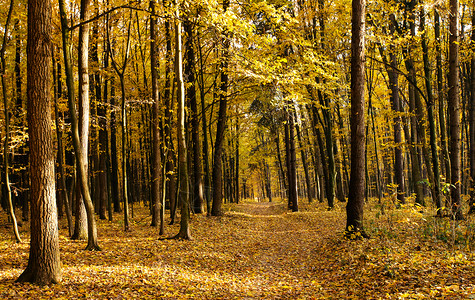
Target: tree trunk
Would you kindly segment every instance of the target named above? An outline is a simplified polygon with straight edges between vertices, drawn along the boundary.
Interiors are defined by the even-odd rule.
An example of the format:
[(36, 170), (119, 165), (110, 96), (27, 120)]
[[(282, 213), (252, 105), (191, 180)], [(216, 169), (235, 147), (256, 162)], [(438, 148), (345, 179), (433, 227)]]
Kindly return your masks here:
[(195, 84), (195, 73), (194, 69), (195, 61), (195, 56), (193, 46), (193, 28), (191, 21), (185, 18), (184, 26), (184, 30), (186, 34), (186, 54), (185, 72), (188, 84), (187, 93), (187, 97), (190, 104), (191, 114), (191, 124), (193, 160), (193, 191), (192, 193), (193, 197), (192, 201), (195, 214), (196, 213), (203, 213), (204, 209), (204, 199), (203, 188), (201, 156), (201, 147), (199, 131), (199, 119), (197, 102)]
[(440, 177), (438, 153), (437, 147), (436, 126), (434, 113), (434, 109), (435, 103), (433, 97), (431, 74), (427, 41), (427, 35), (425, 29), (425, 13), (422, 9), (421, 14), (421, 31), (423, 32), (422, 39), (422, 44), (424, 68), (425, 80), (426, 87), (427, 93), (427, 108), (429, 125), (430, 135), (430, 143), (432, 158), (432, 164), (434, 181), (434, 185), (433, 189), (435, 193), (433, 196), (436, 206), (437, 210), (437, 214), (440, 215), (442, 207), (440, 192)]
[(6, 192), (9, 214), (12, 220), (14, 234), (17, 242), (21, 242), (21, 240), (19, 232), (13, 205), (12, 200), (12, 195), (9, 178), (9, 170), (10, 168), (9, 163), (10, 153), (9, 149), (10, 133), (10, 113), (8, 108), (7, 93), (7, 88), (5, 79), (6, 75), (6, 69), (5, 52), (7, 44), (8, 29), (10, 22), (14, 4), (14, 0), (11, 0), (7, 17), (3, 39), (2, 47), (0, 51), (0, 56), (1, 66), (0, 73), (2, 85), (3, 97), (4, 108), (5, 124), (5, 129), (4, 150), (3, 154), (4, 162), (4, 168)]
[[(160, 146), (160, 103), (158, 82), (159, 76), (158, 69), (159, 71), (159, 60), (156, 42), (158, 38), (156, 21), (157, 22), (155, 6), (155, 0), (150, 0), (150, 7), (152, 14), (150, 20), (150, 28), (151, 42), (150, 46), (151, 58), (151, 73), (152, 95), (152, 145), (152, 217), (151, 226), (158, 226), (158, 221), (160, 216), (161, 206), (161, 195), (160, 191), (161, 177), (162, 172)], [(164, 227), (160, 226), (160, 234), (163, 234)], [(161, 219), (159, 224), (163, 225), (163, 220)]]
[[(220, 72), (221, 77), (219, 106), (214, 153), (214, 162), (212, 175), (213, 191), (213, 199), (211, 215), (215, 216), (219, 216), (223, 214), (222, 208), (223, 200), (223, 190), (222, 167), (222, 158), (224, 143), (226, 123), (227, 119), (228, 83), (229, 78), (228, 69), (229, 52), (230, 42), (227, 38), (227, 34), (226, 31), (223, 35), (222, 41), (223, 47), (221, 61), (221, 68)], [(229, 0), (223, 0), (223, 7), (224, 13), (229, 8)]]
[(61, 279), (58, 230), (54, 170), (55, 158), (52, 139), (50, 94), (51, 86), (51, 72), (52, 26), (51, 17), (53, 9), (51, 1), (45, 0), (28, 0), (28, 9), (27, 79), (28, 113), (28, 124), (30, 159), (31, 231), (30, 250), (28, 264), (24, 271), (16, 281), (21, 282), (31, 282), (41, 284), (59, 283)]
[[(288, 111), (288, 120), (289, 138), (288, 143), (289, 141), (289, 156), (290, 154), (288, 176), (289, 180), (289, 199), (291, 203), (291, 208), (293, 212), (298, 212), (298, 184), (296, 168), (296, 161), (295, 138), (295, 132), (294, 111)], [(289, 106), (291, 103), (289, 100)], [(294, 109), (289, 107), (288, 109)]]
[(450, 179), (451, 187), (451, 200), (452, 212), (455, 218), (459, 219), (463, 218), (461, 208), (461, 134), (460, 117), (461, 113), (460, 108), (459, 83), (459, 45), (458, 30), (459, 18), (458, 14), (459, 4), (458, 0), (450, 0), (449, 29), (449, 53), (448, 94), (449, 125), (450, 129), (450, 149), (451, 175)]
[(178, 183), (179, 187), (178, 191), (181, 210), (181, 214), (180, 229), (178, 233), (174, 238), (183, 239), (191, 239), (190, 226), (189, 227), (190, 217), (189, 188), (188, 178), (187, 157), (187, 150), (185, 136), (185, 90), (183, 74), (182, 47), (182, 29), (179, 12), (178, 4), (177, 2), (175, 26), (175, 38), (176, 48), (175, 71), (177, 83), (178, 115), (178, 141), (179, 179)]
[[(54, 74), (53, 78), (57, 78), (58, 83), (55, 87), (54, 98), (55, 123), (56, 127), (57, 142), (58, 164), (60, 174), (60, 178), (59, 180), (61, 188), (61, 192), (63, 195), (64, 203), (68, 225), (69, 232), (69, 236), (73, 236), (74, 227), (72, 217), (71, 207), (67, 190), (66, 183), (66, 179), (63, 162), (64, 153), (63, 140), (63, 134), (62, 132), (63, 126), (60, 122), (58, 108), (58, 97), (61, 93), (61, 80), (60, 67), (59, 69), (60, 64), (58, 62), (58, 67), (57, 74)], [(53, 73), (55, 73), (54, 62), (53, 63)]]
[(365, 100), (364, 96), (365, 60), (365, 0), (352, 0), (352, 32), (351, 47), (352, 51), (351, 62), (351, 113), (350, 117), (351, 137), (351, 167), (349, 195), (346, 209), (347, 215), (346, 231), (349, 238), (358, 238), (358, 235), (365, 237), (363, 226), (363, 216), (365, 177), (365, 119), (364, 112)]
[[(470, 184), (469, 188), (470, 194), (469, 208), (472, 215), (475, 211), (475, 55), (472, 51), (471, 64), (471, 74), (470, 78), (471, 82), (471, 93), (468, 106), (469, 112), (469, 152), (470, 174)], [(471, 42), (474, 43), (475, 41), (475, 11), (472, 11), (472, 23)]]
[[(394, 47), (392, 45), (390, 53), (391, 72), (388, 72), (391, 92), (391, 100), (394, 113), (397, 114), (394, 118), (394, 166), (397, 197), (398, 201), (402, 204), (405, 204), (404, 189), (404, 175), (402, 151), (401, 119), (399, 115), (401, 110), (400, 106), (398, 77), (397, 68), (397, 60)], [(394, 28), (395, 25), (394, 14), (391, 14), (390, 26), (391, 34), (394, 34), (395, 29)]]
[(436, 58), (437, 80), (437, 90), (439, 106), (439, 125), (440, 129), (442, 154), (444, 163), (440, 165), (445, 167), (445, 178), (447, 178), (447, 184), (450, 180), (451, 176), (451, 165), (449, 155), (447, 135), (447, 124), (446, 119), (444, 89), (443, 81), (444, 75), (443, 76), (442, 54), (440, 28), (440, 19), (438, 11), (434, 9), (434, 28), (435, 48)]
[(299, 126), (297, 124), (296, 126), (297, 136), (299, 144), (301, 156), (302, 164), (304, 168), (305, 177), (307, 190), (307, 199), (310, 204), (313, 200), (313, 192), (308, 168), (306, 152), (305, 151), (304, 145), (302, 141), (302, 138)]

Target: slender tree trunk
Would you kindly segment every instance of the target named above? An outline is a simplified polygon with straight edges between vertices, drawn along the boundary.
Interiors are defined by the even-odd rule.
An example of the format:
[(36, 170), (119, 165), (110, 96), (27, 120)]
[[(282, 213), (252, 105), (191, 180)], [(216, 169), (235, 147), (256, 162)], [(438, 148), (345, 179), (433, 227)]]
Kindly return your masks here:
[(187, 154), (187, 150), (185, 136), (185, 88), (183, 74), (182, 47), (182, 29), (179, 12), (178, 0), (174, 0), (176, 1), (175, 39), (176, 47), (175, 71), (177, 83), (178, 115), (178, 141), (179, 179), (178, 183), (179, 187), (178, 191), (181, 210), (181, 214), (180, 229), (175, 238), (182, 239), (191, 239), (190, 226), (189, 227), (190, 217), (189, 188), (188, 177)]
[[(86, 248), (88, 250), (100, 250), (100, 249), (97, 243), (97, 235), (94, 216), (94, 210), (88, 187), (87, 176), (87, 172), (84, 167), (85, 163), (83, 160), (81, 144), (79, 134), (79, 129), (76, 106), (74, 98), (74, 87), (72, 69), (72, 65), (70, 49), (70, 43), (69, 30), (67, 22), (65, 4), (63, 0), (59, 0), (63, 45), (63, 52), (65, 64), (66, 80), (68, 91), (68, 104), (70, 112), (72, 132), (73, 147), (74, 147), (77, 169), (79, 173), (80, 183), (79, 187), (81, 190), (86, 206), (88, 218), (87, 226), (88, 234), (88, 244)], [(85, 72), (80, 70), (80, 74), (87, 74), (87, 67)], [(87, 51), (86, 53), (86, 61), (87, 59)]]
[(157, 45), (158, 34), (157, 33), (157, 22), (155, 6), (155, 0), (150, 0), (150, 7), (152, 14), (150, 20), (150, 28), (151, 42), (150, 46), (151, 58), (151, 73), (152, 95), (153, 104), (152, 105), (152, 152), (152, 219), (151, 226), (157, 226), (159, 217), (160, 217), (160, 234), (163, 234), (163, 218), (161, 218), (161, 195), (160, 191), (161, 177), (162, 172), (160, 146), (160, 99), (158, 82), (159, 76), (158, 69), (159, 71), (159, 61)]
[(450, 0), (449, 29), (449, 50), (448, 97), (449, 122), (450, 132), (450, 143), (451, 181), (451, 198), (452, 212), (457, 220), (463, 218), (461, 207), (461, 133), (460, 118), (461, 112), (460, 107), (459, 84), (459, 42), (458, 33), (459, 15), (458, 17), (459, 4), (458, 0)]
[[(74, 226), (72, 216), (71, 207), (67, 190), (66, 183), (66, 179), (63, 162), (64, 160), (63, 134), (62, 132), (63, 126), (60, 122), (60, 119), (58, 109), (58, 97), (61, 93), (60, 66), (62, 66), (58, 63), (58, 68), (57, 73), (52, 77), (57, 79), (58, 84), (55, 85), (54, 100), (54, 104), (55, 120), (57, 140), (58, 161), (58, 165), (60, 174), (60, 178), (59, 180), (61, 188), (61, 192), (63, 195), (64, 203), (68, 225), (69, 231), (69, 236), (73, 236)], [(54, 63), (55, 63), (53, 59), (53, 72), (55, 72)]]
[[(475, 211), (475, 55), (472, 51), (471, 64), (471, 72), (470, 76), (471, 84), (471, 91), (470, 100), (468, 105), (469, 113), (469, 152), (470, 174), (470, 184), (469, 188), (470, 194), (469, 208), (472, 215)], [(474, 43), (475, 41), (475, 11), (472, 11), (472, 23), (471, 42)]]
[(289, 193), (292, 199), (292, 203), (291, 208), (293, 212), (298, 212), (298, 185), (296, 165), (297, 164), (296, 160), (295, 137), (295, 122), (292, 111), (290, 112), (289, 119), (289, 131), (290, 153), (290, 161), (289, 184)]
[(50, 94), (51, 80), (52, 23), (51, 19), (53, 10), (51, 0), (28, 0), (28, 7), (27, 81), (28, 111), (28, 124), (30, 160), (31, 230), (30, 250), (28, 264), (24, 271), (16, 281), (21, 282), (31, 282), (44, 285), (61, 282), (61, 271), (59, 249), (59, 241), (55, 192), (55, 185), (54, 166), (55, 158), (52, 139)]
[[(215, 216), (219, 216), (223, 214), (222, 208), (223, 200), (222, 159), (227, 118), (228, 84), (229, 77), (228, 70), (228, 65), (230, 41), (229, 41), (226, 31), (223, 35), (222, 41), (223, 47), (221, 61), (221, 76), (220, 93), (219, 106), (218, 119), (214, 151), (214, 157), (213, 162), (214, 162), (212, 175), (213, 191), (213, 199), (211, 215)], [(228, 8), (230, 0), (223, 0), (223, 9), (225, 13)]]
[(4, 172), (6, 191), (8, 205), (9, 215), (12, 219), (14, 235), (17, 242), (21, 242), (20, 234), (19, 233), (16, 218), (12, 201), (12, 195), (9, 178), (9, 168), (10, 170), (9, 161), (10, 153), (9, 149), (10, 133), (10, 113), (8, 108), (7, 93), (7, 89), (5, 77), (6, 77), (6, 67), (5, 52), (7, 44), (8, 29), (10, 22), (14, 4), (14, 0), (11, 0), (7, 17), (4, 33), (2, 47), (0, 51), (0, 56), (1, 66), (0, 73), (2, 85), (3, 97), (4, 108), (5, 124), (5, 129), (4, 150), (3, 154), (4, 162)]
[(425, 29), (425, 13), (422, 9), (421, 14), (421, 30), (423, 33), (421, 42), (422, 42), (423, 57), (424, 67), (425, 81), (427, 93), (427, 97), (428, 101), (427, 106), (428, 117), (430, 134), (430, 143), (432, 158), (432, 165), (434, 177), (434, 185), (433, 189), (435, 193), (433, 196), (437, 209), (437, 214), (440, 215), (441, 213), (442, 205), (440, 193), (440, 180), (439, 163), (437, 146), (436, 127), (434, 112), (434, 108), (435, 104), (433, 97), (431, 74), (427, 41), (427, 35)]
[(193, 160), (193, 191), (192, 193), (193, 197), (192, 201), (195, 214), (196, 213), (203, 213), (204, 209), (204, 199), (203, 188), (201, 156), (201, 145), (199, 131), (199, 119), (195, 85), (195, 73), (194, 69), (195, 61), (195, 56), (193, 46), (193, 28), (191, 21), (185, 18), (184, 29), (187, 38), (185, 43), (186, 49), (186, 54), (185, 72), (187, 79), (188, 86), (187, 91), (187, 97), (190, 104), (191, 114), (191, 124)]
[(346, 209), (347, 213), (346, 231), (349, 238), (356, 238), (359, 232), (363, 237), (366, 236), (363, 229), (363, 210), (364, 202), (365, 172), (365, 119), (364, 112), (365, 100), (364, 96), (365, 60), (365, 0), (352, 0), (352, 32), (351, 47), (352, 51), (351, 62), (351, 113), (350, 117), (351, 137), (351, 165), (350, 184), (348, 200)]
[[(88, 70), (89, 36), (89, 24), (80, 26), (79, 31), (78, 62), (79, 66), (78, 111), (78, 120), (79, 140), (82, 158), (76, 160), (77, 169), (84, 169), (85, 175), (85, 182), (80, 175), (77, 179), (78, 181), (76, 185), (80, 186), (84, 183), (89, 192), (88, 179), (87, 181), (88, 171), (88, 150), (89, 128), (89, 77)], [(86, 200), (81, 189), (77, 189), (76, 196), (76, 216), (75, 231), (72, 238), (80, 240), (88, 238), (88, 230), (89, 214), (87, 213)], [(81, 0), (81, 9), (80, 14), (81, 20), (85, 20), (89, 18), (89, 12), (90, 0)], [(82, 166), (78, 165), (82, 162)], [(94, 214), (91, 215), (94, 219)]]
[[(169, 18), (166, 18), (164, 23), (165, 31), (166, 48), (165, 61), (165, 78), (164, 97), (165, 117), (163, 121), (163, 135), (164, 143), (166, 146), (167, 151), (166, 166), (166, 171), (168, 183), (167, 194), (169, 200), (170, 212), (170, 219), (171, 217), (170, 225), (174, 223), (176, 204), (176, 170), (175, 166), (176, 162), (176, 157), (173, 143), (172, 132), (172, 125), (173, 89), (171, 85), (172, 79), (172, 72), (171, 68), (172, 60), (172, 47), (170, 29), (171, 27)], [(164, 0), (163, 4), (166, 9), (168, 9), (170, 5), (169, 0)]]
[(436, 42), (435, 45), (436, 60), (437, 78), (437, 90), (439, 106), (439, 125), (440, 129), (442, 154), (444, 163), (442, 164), (445, 168), (445, 178), (447, 178), (447, 182), (450, 181), (451, 175), (451, 165), (449, 155), (447, 133), (447, 127), (445, 107), (445, 103), (443, 79), (442, 52), (441, 46), (442, 40), (440, 33), (440, 17), (438, 11), (434, 9), (434, 34)]
[(300, 129), (298, 125), (296, 125), (297, 136), (299, 144), (302, 163), (302, 164), (304, 168), (305, 177), (307, 190), (307, 199), (310, 204), (313, 200), (313, 194), (310, 176), (308, 168), (306, 152), (305, 151), (304, 145), (302, 141), (302, 137)]
[(210, 214), (211, 210), (211, 197), (210, 193), (211, 189), (210, 187), (211, 183), (210, 173), (208, 144), (207, 123), (206, 108), (205, 99), (206, 95), (205, 91), (204, 72), (202, 49), (200, 38), (200, 34), (198, 30), (197, 36), (199, 55), (200, 72), (199, 73), (199, 84), (201, 100), (201, 113), (203, 141), (203, 150), (204, 172), (204, 188), (205, 192), (204, 194), (206, 202), (207, 208), (207, 213)]
[[(394, 116), (394, 155), (395, 181), (397, 186), (396, 191), (398, 200), (401, 204), (405, 204), (404, 189), (404, 175), (402, 151), (401, 119), (399, 115)], [(397, 70), (397, 60), (394, 47), (392, 45), (390, 53), (391, 72), (388, 72), (391, 92), (391, 97), (392, 107), (395, 114), (399, 114), (401, 110), (400, 106), (398, 76)], [(394, 34), (395, 29), (394, 28), (395, 18), (393, 13), (390, 19), (390, 26), (391, 34)]]

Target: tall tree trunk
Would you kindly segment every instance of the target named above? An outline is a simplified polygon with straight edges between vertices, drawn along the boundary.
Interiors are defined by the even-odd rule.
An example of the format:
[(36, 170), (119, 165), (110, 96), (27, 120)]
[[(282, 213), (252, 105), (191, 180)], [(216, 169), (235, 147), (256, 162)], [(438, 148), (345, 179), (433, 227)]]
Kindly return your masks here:
[(179, 187), (178, 191), (181, 210), (181, 214), (180, 229), (175, 238), (182, 239), (191, 239), (190, 226), (189, 227), (190, 217), (189, 188), (187, 158), (187, 149), (185, 137), (185, 87), (183, 75), (182, 44), (182, 27), (180, 19), (178, 0), (176, 0), (175, 41), (176, 50), (175, 57), (175, 71), (177, 83), (178, 115), (178, 141), (179, 179), (178, 183)]
[(311, 181), (308, 168), (306, 152), (305, 151), (304, 145), (302, 141), (302, 137), (300, 129), (298, 123), (296, 126), (297, 136), (299, 144), (302, 163), (303, 167), (304, 167), (305, 179), (307, 191), (307, 199), (310, 204), (313, 200), (313, 193), (312, 188)]
[(12, 219), (14, 235), (17, 242), (21, 242), (21, 240), (19, 232), (13, 205), (12, 200), (12, 195), (9, 178), (9, 170), (10, 168), (9, 163), (10, 153), (9, 149), (10, 133), (10, 113), (8, 107), (7, 94), (6, 79), (5, 81), (6, 73), (6, 65), (5, 54), (7, 43), (8, 29), (10, 22), (14, 4), (14, 0), (11, 0), (7, 17), (4, 33), (2, 47), (0, 51), (0, 56), (1, 66), (0, 73), (2, 85), (3, 97), (4, 108), (5, 124), (5, 129), (4, 150), (3, 154), (4, 162), (4, 173), (9, 215)]
[[(470, 199), (469, 204), (470, 213), (475, 213), (475, 55), (472, 51), (471, 64), (471, 95), (468, 107), (469, 111), (469, 152), (470, 174), (471, 181), (470, 182)], [(472, 11), (472, 23), (471, 42), (475, 44), (475, 11)]]
[[(93, 87), (90, 89), (94, 91), (95, 97), (94, 101), (96, 114), (97, 124), (94, 131), (96, 136), (95, 146), (93, 147), (97, 150), (93, 154), (95, 163), (94, 168), (96, 174), (95, 183), (95, 188), (97, 197), (96, 202), (98, 206), (99, 219), (106, 219), (106, 205), (108, 192), (106, 162), (106, 154), (107, 133), (106, 128), (107, 124), (105, 110), (105, 106), (103, 102), (100, 71), (97, 68), (92, 76), (93, 80)], [(93, 40), (91, 48), (91, 59), (94, 65), (98, 68), (100, 67), (98, 50), (99, 26), (96, 20), (93, 25), (92, 36)], [(98, 14), (98, 5), (97, 0), (94, 0), (95, 14)]]
[(463, 218), (461, 208), (461, 133), (460, 118), (461, 112), (460, 107), (459, 84), (459, 37), (458, 30), (459, 18), (458, 14), (459, 4), (458, 0), (450, 0), (449, 29), (449, 50), (448, 97), (449, 122), (450, 132), (450, 147), (451, 177), (450, 181), (451, 185), (451, 200), (452, 212), (455, 218), (459, 219)]
[(364, 191), (365, 185), (365, 119), (364, 112), (365, 100), (364, 96), (365, 60), (365, 0), (352, 0), (352, 11), (351, 68), (351, 113), (350, 117), (351, 137), (351, 168), (349, 193), (347, 206), (346, 208), (347, 214), (346, 233), (351, 238), (357, 238), (359, 232), (364, 238), (363, 221)]
[[(81, 143), (79, 135), (79, 129), (76, 106), (74, 98), (74, 86), (72, 68), (72, 63), (70, 49), (70, 41), (68, 24), (66, 14), (65, 4), (63, 0), (59, 0), (63, 46), (63, 52), (65, 64), (66, 80), (68, 91), (68, 104), (70, 112), (71, 122), (72, 137), (75, 154), (77, 169), (79, 174), (80, 182), (79, 186), (86, 205), (88, 220), (87, 219), (88, 241), (87, 250), (100, 250), (100, 249), (97, 243), (97, 235), (94, 216), (94, 210), (90, 196), (87, 178), (87, 170), (84, 168), (85, 164), (82, 152)], [(87, 74), (87, 67), (86, 72), (81, 74)], [(87, 51), (86, 53), (86, 61), (87, 59)]]
[(439, 106), (439, 125), (440, 129), (442, 154), (443, 158), (443, 165), (445, 169), (445, 178), (447, 178), (447, 182), (449, 182), (451, 177), (451, 165), (449, 155), (447, 133), (447, 127), (445, 107), (444, 87), (443, 82), (444, 75), (443, 74), (442, 55), (442, 51), (441, 47), (442, 39), (440, 33), (440, 17), (438, 11), (434, 9), (434, 34), (436, 43), (435, 44), (436, 61), (437, 77), (437, 90)]
[[(397, 114), (394, 118), (394, 158), (395, 180), (397, 186), (396, 191), (398, 200), (401, 204), (405, 204), (404, 189), (404, 171), (403, 166), (402, 145), (401, 122), (401, 118), (399, 114), (401, 110), (400, 106), (398, 77), (397, 68), (397, 60), (394, 46), (391, 46), (390, 57), (391, 71), (388, 73), (391, 92), (391, 100), (394, 113)], [(390, 26), (391, 34), (393, 35), (395, 31), (395, 19), (394, 14), (391, 14)]]
[[(170, 30), (171, 27), (169, 18), (166, 18), (164, 23), (165, 31), (166, 50), (165, 59), (165, 77), (164, 98), (165, 116), (163, 122), (163, 137), (165, 146), (168, 151), (166, 151), (168, 156), (166, 159), (166, 170), (168, 186), (167, 191), (167, 195), (169, 200), (171, 224), (175, 223), (174, 222), (176, 206), (176, 157), (173, 143), (172, 132), (172, 122), (173, 92), (174, 88), (171, 86), (172, 78), (173, 80), (171, 67), (172, 61), (172, 46)], [(167, 10), (170, 6), (170, 0), (164, 0), (163, 5)]]
[(295, 140), (295, 136), (294, 131), (295, 127), (293, 114), (295, 113), (292, 110), (294, 109), (289, 106), (293, 103), (288, 100), (287, 107), (287, 123), (285, 124), (286, 130), (285, 129), (286, 141), (286, 156), (287, 166), (289, 198), (289, 207), (293, 212), (298, 211), (298, 184), (296, 170), (296, 163)]
[(160, 217), (160, 235), (164, 234), (164, 221), (160, 214), (162, 206), (160, 188), (162, 172), (160, 146), (160, 99), (158, 82), (159, 76), (159, 61), (157, 45), (158, 34), (157, 33), (157, 21), (155, 5), (155, 0), (150, 0), (150, 7), (152, 14), (150, 20), (150, 28), (151, 42), (150, 46), (151, 58), (151, 73), (152, 95), (153, 104), (152, 105), (152, 160), (152, 219), (151, 226), (157, 226), (159, 217)]
[(19, 282), (31, 282), (41, 284), (59, 283), (61, 279), (61, 273), (59, 249), (59, 241), (55, 192), (55, 185), (54, 166), (55, 158), (52, 139), (50, 94), (51, 82), (51, 76), (52, 24), (51, 19), (53, 10), (51, 0), (28, 0), (28, 32), (27, 55), (27, 67), (28, 125), (30, 157), (31, 233), (29, 260), (26, 268), (17, 280)]
[(192, 142), (191, 144), (193, 153), (193, 191), (192, 193), (193, 197), (192, 201), (195, 214), (196, 213), (203, 213), (204, 209), (204, 199), (203, 188), (201, 156), (201, 147), (199, 131), (199, 119), (197, 102), (195, 84), (195, 73), (194, 69), (195, 61), (195, 56), (193, 46), (193, 27), (191, 22), (189, 19), (185, 19), (184, 24), (184, 30), (186, 34), (186, 43), (185, 41), (186, 51), (185, 55), (186, 57), (185, 69), (184, 71), (186, 75), (188, 85), (187, 92), (187, 97), (190, 104), (191, 114), (191, 128)]
[(58, 165), (60, 174), (60, 178), (59, 180), (61, 188), (61, 192), (63, 195), (64, 203), (68, 225), (69, 231), (69, 236), (73, 236), (74, 226), (72, 216), (71, 207), (67, 190), (66, 181), (66, 177), (63, 163), (64, 159), (63, 132), (62, 133), (63, 126), (60, 122), (59, 114), (58, 109), (58, 99), (61, 94), (61, 77), (60, 68), (61, 64), (57, 63), (58, 67), (57, 71), (54, 67), (55, 62), (53, 58), (53, 73), (58, 72), (53, 75), (54, 80), (58, 79), (57, 80), (57, 84), (55, 84), (54, 101), (55, 122), (56, 128), (57, 141)]
[(435, 193), (433, 196), (436, 206), (438, 215), (442, 214), (441, 213), (442, 205), (440, 193), (440, 180), (439, 163), (437, 146), (436, 127), (434, 112), (435, 101), (433, 95), (430, 64), (429, 59), (428, 47), (427, 42), (427, 34), (425, 30), (425, 13), (422, 8), (421, 15), (421, 30), (423, 33), (421, 42), (422, 42), (423, 57), (424, 67), (425, 81), (427, 93), (427, 108), (429, 125), (430, 135), (430, 143), (432, 158), (432, 164), (434, 180), (434, 185), (433, 189)]
[(114, 53), (110, 47), (110, 42), (109, 27), (107, 29), (109, 49), (109, 53), (113, 67), (119, 77), (121, 89), (121, 126), (122, 134), (121, 138), (122, 170), (122, 188), (124, 203), (124, 230), (129, 231), (129, 216), (128, 205), (129, 199), (127, 177), (128, 162), (127, 155), (127, 137), (128, 133), (127, 124), (126, 103), (125, 80), (125, 73), (129, 59), (130, 45), (132, 17), (132, 11), (131, 9), (127, 33), (127, 38), (125, 42), (125, 52), (120, 66), (114, 57)]
[[(82, 158), (76, 160), (77, 169), (84, 168), (87, 177), (88, 171), (88, 150), (89, 128), (89, 121), (90, 117), (89, 112), (89, 77), (88, 70), (89, 36), (89, 24), (85, 24), (79, 27), (78, 66), (79, 77), (78, 98), (78, 112), (79, 140)], [(77, 189), (76, 196), (76, 213), (75, 232), (71, 238), (81, 240), (88, 238), (87, 224), (88, 220), (86, 209), (85, 197), (82, 193), (81, 189)], [(81, 0), (80, 20), (87, 20), (90, 14), (89, 12), (90, 0)], [(76, 186), (80, 186), (83, 179), (79, 176)], [(82, 161), (82, 166), (78, 165)], [(87, 178), (85, 183), (88, 185)]]
[(204, 194), (206, 202), (207, 208), (207, 213), (210, 214), (211, 212), (211, 197), (210, 193), (211, 191), (210, 186), (211, 184), (209, 160), (208, 140), (207, 127), (207, 121), (205, 99), (206, 95), (205, 91), (204, 70), (203, 62), (202, 47), (200, 39), (200, 32), (198, 31), (197, 35), (199, 55), (199, 64), (200, 68), (199, 77), (199, 84), (201, 100), (201, 113), (203, 141), (203, 150), (204, 172)]
[[(226, 123), (227, 119), (228, 85), (229, 76), (228, 71), (228, 67), (230, 40), (229, 42), (227, 32), (224, 31), (222, 41), (223, 46), (222, 53), (220, 71), (221, 80), (220, 89), (218, 118), (215, 141), (212, 178), (213, 188), (213, 199), (211, 215), (215, 216), (219, 216), (223, 214), (222, 208), (223, 200), (222, 158), (224, 143)], [(225, 13), (229, 6), (230, 2), (229, 0), (223, 0), (223, 9)]]

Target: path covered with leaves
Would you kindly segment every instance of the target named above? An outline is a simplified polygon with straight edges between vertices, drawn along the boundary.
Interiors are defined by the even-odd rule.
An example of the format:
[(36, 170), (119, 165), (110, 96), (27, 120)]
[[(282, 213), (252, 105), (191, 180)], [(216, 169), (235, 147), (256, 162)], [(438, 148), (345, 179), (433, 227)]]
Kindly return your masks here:
[[(85, 242), (68, 240), (66, 227), (62, 221), (60, 241), (63, 278), (62, 283), (47, 287), (13, 283), (27, 265), (29, 243), (16, 244), (12, 242), (11, 233), (3, 212), (0, 221), (0, 299), (188, 299), (421, 299), (448, 298), (475, 299), (475, 258), (470, 247), (470, 241), (450, 244), (434, 237), (452, 229), (454, 234), (463, 231), (448, 224), (433, 224), (427, 218), (410, 208), (387, 212), (383, 215), (376, 209), (367, 212), (368, 220), (367, 228), (372, 235), (372, 239), (354, 242), (345, 240), (342, 234), (345, 222), (344, 206), (328, 211), (321, 205), (302, 205), (301, 212), (293, 213), (287, 211), (282, 203), (248, 203), (227, 205), (225, 216), (219, 218), (196, 215), (192, 217), (192, 241), (159, 240), (158, 230), (149, 226), (150, 218), (145, 209), (136, 209), (132, 231), (124, 233), (120, 215), (115, 215), (115, 222), (99, 221), (100, 252), (84, 252)], [(166, 227), (170, 237), (178, 231), (177, 225)], [(22, 238), (28, 242), (27, 227), (22, 226)], [(467, 220), (464, 229), (468, 239), (471, 220)]]

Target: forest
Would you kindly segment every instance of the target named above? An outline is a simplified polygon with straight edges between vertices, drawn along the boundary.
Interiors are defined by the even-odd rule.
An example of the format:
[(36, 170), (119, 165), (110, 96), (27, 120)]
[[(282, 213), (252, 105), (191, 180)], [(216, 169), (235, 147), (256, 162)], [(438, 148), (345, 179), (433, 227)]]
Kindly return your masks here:
[(0, 240), (0, 298), (5, 299), (162, 299), (436, 299), (475, 297), (475, 1), (458, 0), (239, 0), (5, 0), (0, 6), (1, 145)]

